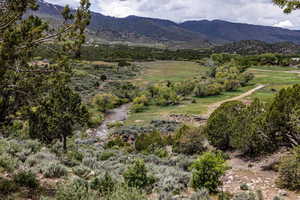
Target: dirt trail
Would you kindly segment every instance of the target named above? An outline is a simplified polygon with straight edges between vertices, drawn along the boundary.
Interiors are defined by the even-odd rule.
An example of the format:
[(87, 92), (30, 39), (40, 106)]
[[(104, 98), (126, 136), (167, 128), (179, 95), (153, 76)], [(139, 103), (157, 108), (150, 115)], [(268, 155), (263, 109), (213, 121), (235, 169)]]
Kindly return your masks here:
[(230, 153), (231, 158), (228, 162), (228, 165), (232, 167), (226, 174), (223, 178), (223, 189), (228, 192), (235, 193), (241, 192), (240, 186), (243, 184), (247, 184), (252, 191), (260, 190), (263, 192), (264, 200), (273, 200), (274, 197), (284, 193), (284, 200), (300, 200), (300, 195), (294, 192), (282, 190), (276, 187), (276, 180), (278, 176), (278, 173), (268, 170), (263, 170), (264, 167), (268, 166), (273, 163), (279, 161), (282, 157), (286, 155), (287, 151), (282, 151), (266, 157), (258, 161), (250, 161), (244, 160), (239, 157), (238, 153)]
[(219, 107), (224, 103), (231, 101), (235, 101), (240, 100), (248, 96), (249, 96), (255, 92), (265, 87), (267, 85), (260, 85), (258, 86), (253, 89), (246, 92), (239, 96), (228, 99), (212, 104), (208, 106), (208, 110), (206, 114), (203, 115), (204, 120), (205, 119), (208, 119), (211, 114)]

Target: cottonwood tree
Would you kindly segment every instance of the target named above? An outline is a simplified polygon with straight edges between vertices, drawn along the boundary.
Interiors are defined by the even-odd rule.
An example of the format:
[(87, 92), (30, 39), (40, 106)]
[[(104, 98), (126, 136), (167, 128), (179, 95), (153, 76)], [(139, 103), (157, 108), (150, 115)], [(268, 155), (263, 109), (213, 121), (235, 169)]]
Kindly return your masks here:
[[(55, 29), (38, 17), (33, 15), (27, 16), (28, 10), (38, 10), (38, 4), (36, 0), (7, 0), (1, 2), (0, 17), (0, 122), (0, 132), (7, 134), (10, 126), (17, 120), (24, 122), (29, 122), (30, 137), (37, 138), (45, 142), (49, 143), (58, 138), (63, 140), (65, 150), (67, 136), (71, 135), (73, 127), (76, 123), (83, 124), (87, 116), (87, 112), (82, 103), (79, 96), (69, 88), (70, 79), (72, 74), (71, 63), (70, 57), (76, 56), (80, 56), (80, 48), (85, 41), (84, 33), (90, 19), (90, 14), (89, 10), (90, 4), (88, 0), (81, 0), (79, 8), (74, 13), (67, 5), (62, 11), (62, 15), (64, 20), (60, 27)], [(51, 49), (54, 56), (49, 64), (41, 66), (36, 63), (33, 56), (35, 49), (46, 43), (47, 44), (59, 44), (59, 48)]]
[(298, 0), (273, 0), (274, 3), (279, 6), (284, 10), (284, 13), (288, 13), (286, 14), (293, 12), (295, 10), (300, 9), (300, 1)]

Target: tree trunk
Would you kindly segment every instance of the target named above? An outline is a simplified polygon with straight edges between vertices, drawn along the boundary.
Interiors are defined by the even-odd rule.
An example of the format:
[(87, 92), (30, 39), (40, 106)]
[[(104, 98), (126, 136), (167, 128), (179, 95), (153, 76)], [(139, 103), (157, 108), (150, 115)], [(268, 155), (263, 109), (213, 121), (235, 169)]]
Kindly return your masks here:
[(63, 148), (64, 152), (67, 152), (67, 137), (65, 136), (63, 136)]

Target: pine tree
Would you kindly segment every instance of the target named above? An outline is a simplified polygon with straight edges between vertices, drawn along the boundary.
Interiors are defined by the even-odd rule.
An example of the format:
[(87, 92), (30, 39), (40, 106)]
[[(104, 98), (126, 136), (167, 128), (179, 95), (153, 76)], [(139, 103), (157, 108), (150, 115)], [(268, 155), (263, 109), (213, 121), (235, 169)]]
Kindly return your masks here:
[(273, 0), (274, 3), (284, 9), (284, 13), (288, 13), (286, 14), (293, 12), (295, 10), (300, 9), (300, 1), (298, 0)]
[[(32, 15), (26, 17), (25, 14), (29, 9), (34, 10), (38, 9), (38, 5), (36, 0), (6, 0), (1, 4), (0, 15), (0, 120), (0, 132), (7, 133), (8, 127), (12, 125), (15, 120), (28, 121), (30, 128), (30, 136), (40, 139), (45, 142), (51, 142), (56, 139), (62, 139), (66, 145), (66, 137), (72, 134), (73, 126), (78, 123), (82, 125), (87, 117), (87, 112), (82, 103), (80, 97), (69, 88), (70, 80), (72, 73), (72, 60), (69, 58), (75, 55), (79, 56), (80, 48), (85, 41), (84, 32), (90, 20), (90, 14), (89, 10), (90, 4), (88, 0), (81, 0), (79, 9), (74, 13), (67, 5), (62, 13), (64, 20), (63, 24), (59, 28), (54, 29), (40, 18)], [(36, 49), (45, 43), (60, 44), (60, 48), (52, 49), (54, 55), (49, 64), (41, 66), (34, 62), (33, 54)], [(50, 48), (48, 44), (42, 47), (46, 47)]]

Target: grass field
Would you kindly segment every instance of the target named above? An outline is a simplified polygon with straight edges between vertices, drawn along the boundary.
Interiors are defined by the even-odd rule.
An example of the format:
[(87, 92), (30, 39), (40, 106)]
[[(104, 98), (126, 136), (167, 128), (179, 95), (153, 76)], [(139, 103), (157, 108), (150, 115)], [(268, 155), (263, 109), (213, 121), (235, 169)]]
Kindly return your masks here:
[[(280, 89), (284, 88), (289, 87), (295, 84), (300, 84), (300, 74), (294, 73), (291, 72), (295, 70), (294, 68), (284, 67), (269, 67), (266, 69), (262, 67), (257, 67), (249, 69), (250, 72), (254, 73), (256, 79), (252, 80), (253, 84), (263, 84), (267, 85), (266, 87), (258, 91), (249, 97), (247, 98), (250, 99), (258, 98), (266, 102), (270, 102), (272, 99)], [(266, 71), (261, 71), (261, 70), (265, 70)]]
[[(266, 87), (245, 98), (250, 100), (257, 98), (269, 103), (279, 89), (300, 83), (300, 74), (288, 73), (285, 71), (291, 71), (295, 70), (294, 68), (284, 67), (277, 67), (265, 66), (263, 67), (254, 67), (248, 70), (256, 76), (249, 86), (241, 88), (237, 91), (233, 92), (225, 92), (222, 94), (217, 96), (201, 98), (195, 98), (197, 102), (192, 104), (191, 101), (184, 101), (181, 105), (164, 107), (156, 106), (151, 106), (145, 111), (141, 113), (134, 113), (130, 114), (126, 124), (130, 125), (135, 124), (138, 120), (142, 124), (146, 124), (154, 119), (165, 119), (170, 114), (205, 114), (209, 105), (224, 100), (238, 96), (252, 89), (257, 85), (262, 84), (266, 85)], [(165, 61), (158, 61), (160, 62), (141, 63), (146, 69), (137, 81), (145, 83), (152, 83), (165, 80), (178, 81), (189, 79), (193, 77), (199, 73), (207, 70), (207, 68), (199, 66), (197, 63), (187, 62)]]
[(207, 68), (203, 67), (198, 64), (194, 62), (176, 61), (155, 61), (157, 62), (153, 62), (137, 63), (140, 65), (144, 68), (144, 70), (142, 74), (136, 81), (137, 82), (144, 85), (148, 83), (153, 83), (167, 80), (172, 81), (180, 81), (192, 78), (198, 74), (207, 70)]

